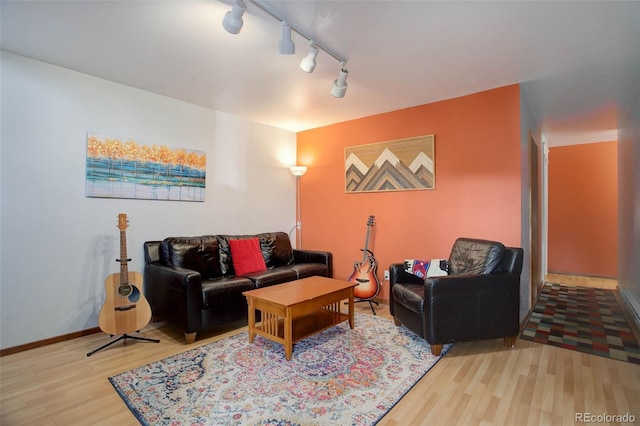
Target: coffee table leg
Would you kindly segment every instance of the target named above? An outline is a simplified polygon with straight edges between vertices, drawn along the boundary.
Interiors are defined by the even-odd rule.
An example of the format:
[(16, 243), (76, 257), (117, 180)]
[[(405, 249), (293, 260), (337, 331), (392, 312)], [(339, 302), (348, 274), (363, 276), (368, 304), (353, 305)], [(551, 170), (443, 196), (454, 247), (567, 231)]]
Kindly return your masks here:
[(248, 297), (248, 331), (249, 343), (253, 343), (255, 336), (255, 310), (253, 301), (253, 297)]
[(352, 287), (349, 293), (349, 302), (348, 300), (349, 308), (348, 306), (349, 312), (349, 324), (351, 329), (354, 329), (354, 298), (353, 289)]
[(284, 338), (285, 356), (286, 360), (291, 360), (293, 347), (292, 336), (292, 316), (290, 308), (287, 308), (285, 313), (284, 326)]

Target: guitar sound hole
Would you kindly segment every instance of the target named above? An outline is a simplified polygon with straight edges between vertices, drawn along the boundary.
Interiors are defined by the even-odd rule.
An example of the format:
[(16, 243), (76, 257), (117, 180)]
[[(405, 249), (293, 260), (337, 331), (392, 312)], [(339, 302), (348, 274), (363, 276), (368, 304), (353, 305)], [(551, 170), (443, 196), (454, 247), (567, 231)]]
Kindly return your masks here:
[(125, 285), (123, 284), (118, 287), (118, 295), (124, 297), (128, 296), (131, 294), (132, 290), (132, 286), (131, 286), (127, 284)]
[(130, 286), (131, 290), (128, 300), (132, 303), (137, 303), (140, 299), (141, 295), (139, 289), (135, 286)]

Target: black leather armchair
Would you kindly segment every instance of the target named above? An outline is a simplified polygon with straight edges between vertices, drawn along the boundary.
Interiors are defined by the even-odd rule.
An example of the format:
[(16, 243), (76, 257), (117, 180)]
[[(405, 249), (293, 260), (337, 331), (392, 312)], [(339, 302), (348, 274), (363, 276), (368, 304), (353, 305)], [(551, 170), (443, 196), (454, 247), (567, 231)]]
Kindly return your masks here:
[(390, 264), (390, 311), (397, 325), (403, 325), (425, 339), (430, 344), (433, 355), (440, 355), (443, 344), (457, 342), (487, 339), (504, 338), (506, 346), (512, 347), (519, 333), (520, 274), (522, 270), (523, 252), (521, 248), (506, 247), (499, 242), (466, 238), (459, 238), (455, 243), (450, 254), (448, 275), (423, 279), (405, 271), (404, 263)]

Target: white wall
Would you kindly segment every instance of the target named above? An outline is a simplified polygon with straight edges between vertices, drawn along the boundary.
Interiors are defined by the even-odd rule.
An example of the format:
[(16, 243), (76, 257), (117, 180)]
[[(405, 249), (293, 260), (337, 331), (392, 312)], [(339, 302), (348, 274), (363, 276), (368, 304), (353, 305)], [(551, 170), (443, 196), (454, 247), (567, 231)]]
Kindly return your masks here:
[(640, 327), (640, 92), (637, 92), (627, 113), (621, 123), (618, 141), (618, 216), (618, 283), (621, 293), (635, 314), (634, 320)]
[[(163, 239), (168, 236), (226, 233), (251, 233), (280, 230), (288, 232), (295, 222), (295, 180), (287, 168), (295, 163), (296, 134), (22, 57), (2, 52), (1, 60), (0, 219), (0, 294), (1, 348), (7, 348), (96, 327), (98, 313), (104, 301), (104, 280), (109, 274), (119, 272), (119, 237), (116, 215), (126, 212), (130, 222), (127, 232), (130, 271), (143, 271), (142, 245), (145, 240)], [(207, 154), (206, 202), (188, 202), (87, 198), (85, 192), (86, 135), (88, 131), (166, 145), (204, 150)]]

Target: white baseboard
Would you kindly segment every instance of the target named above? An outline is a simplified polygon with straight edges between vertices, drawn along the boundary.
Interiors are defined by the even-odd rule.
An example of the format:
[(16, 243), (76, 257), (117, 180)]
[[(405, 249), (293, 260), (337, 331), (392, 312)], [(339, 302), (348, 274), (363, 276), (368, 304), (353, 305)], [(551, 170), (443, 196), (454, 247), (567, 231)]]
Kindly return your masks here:
[(623, 299), (627, 305), (629, 309), (628, 310), (632, 317), (632, 318), (638, 329), (640, 329), (640, 301), (638, 301), (630, 291), (626, 291), (620, 288), (620, 293)]

